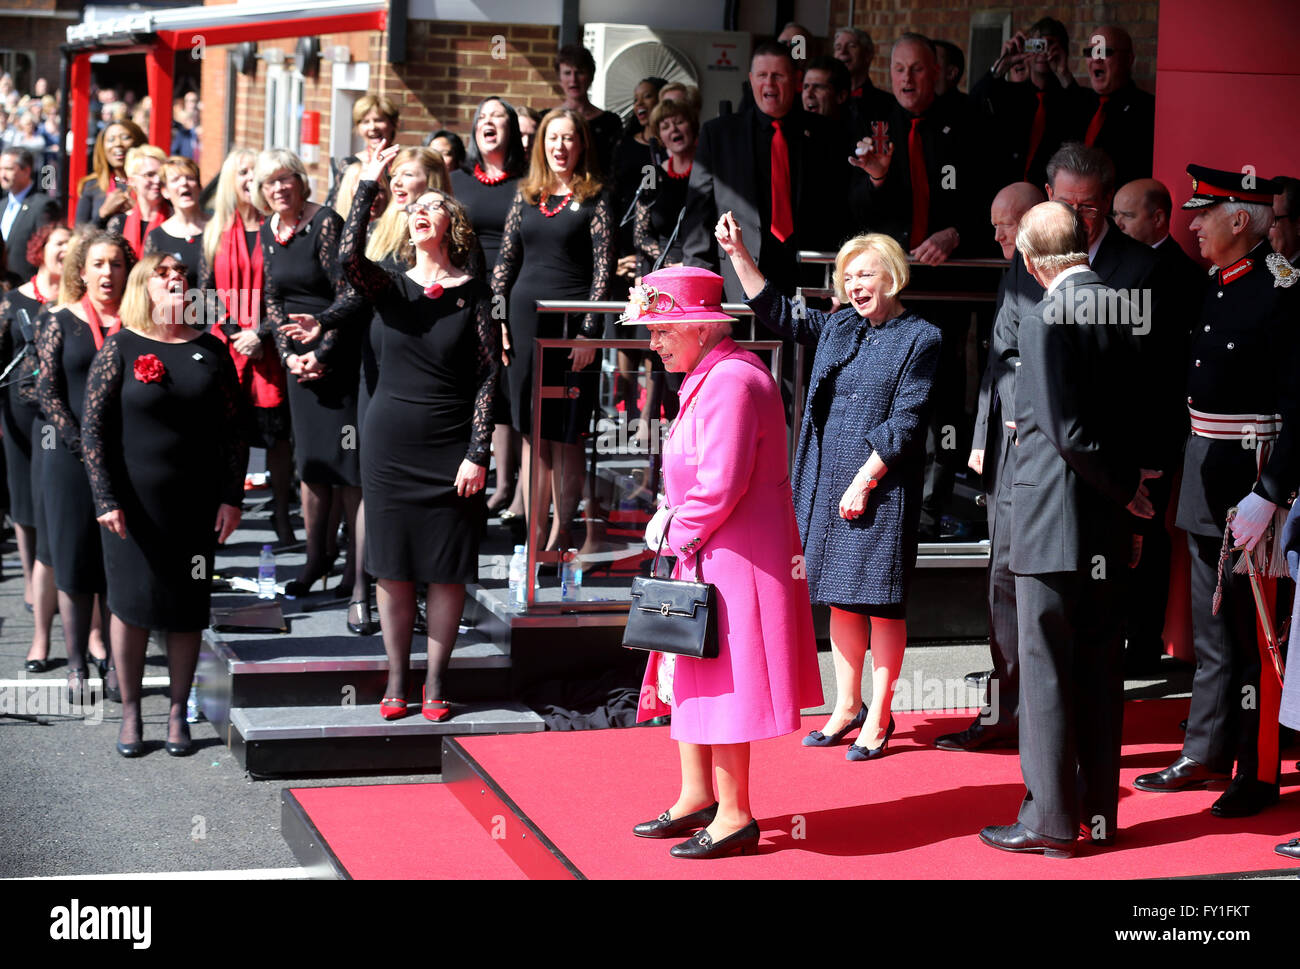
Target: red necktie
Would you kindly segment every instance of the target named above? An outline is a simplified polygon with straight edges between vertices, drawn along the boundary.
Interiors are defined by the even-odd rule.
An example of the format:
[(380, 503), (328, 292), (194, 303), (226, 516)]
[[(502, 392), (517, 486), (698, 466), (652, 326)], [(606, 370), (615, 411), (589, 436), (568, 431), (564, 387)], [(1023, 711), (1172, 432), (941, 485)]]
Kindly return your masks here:
[(1033, 119), (1029, 137), (1029, 142), (1026, 157), (1024, 181), (1028, 181), (1028, 175), (1032, 162), (1041, 143), (1046, 121), (1044, 100), (1045, 92), (1037, 92), (1037, 108)]
[(790, 194), (790, 173), (788, 147), (779, 121), (772, 121), (773, 133), (771, 151), (771, 204), (770, 231), (773, 236), (784, 243), (794, 232)]
[(1088, 127), (1085, 137), (1085, 145), (1089, 146), (1093, 145), (1100, 132), (1105, 120), (1105, 116), (1106, 104), (1109, 98), (1108, 96), (1099, 96), (1099, 105)]
[(908, 146), (912, 193), (912, 225), (909, 246), (914, 248), (920, 245), (926, 237), (930, 191), (923, 147), (918, 125), (924, 119), (915, 116), (909, 133)]

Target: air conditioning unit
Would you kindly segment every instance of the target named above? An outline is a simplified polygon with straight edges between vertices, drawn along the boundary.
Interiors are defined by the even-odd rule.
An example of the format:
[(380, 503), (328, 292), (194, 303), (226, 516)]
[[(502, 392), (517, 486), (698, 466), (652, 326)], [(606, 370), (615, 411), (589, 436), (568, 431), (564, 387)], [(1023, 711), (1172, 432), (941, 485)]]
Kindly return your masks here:
[(748, 33), (730, 31), (702, 32), (656, 30), (645, 26), (609, 23), (589, 23), (584, 26), (583, 43), (592, 54), (596, 64), (596, 73), (588, 97), (595, 104), (626, 118), (630, 115), (634, 89), (643, 78), (655, 76), (698, 86), (701, 93), (701, 122), (718, 116), (720, 101), (730, 101), (733, 110), (738, 110), (749, 68), (751, 37)]

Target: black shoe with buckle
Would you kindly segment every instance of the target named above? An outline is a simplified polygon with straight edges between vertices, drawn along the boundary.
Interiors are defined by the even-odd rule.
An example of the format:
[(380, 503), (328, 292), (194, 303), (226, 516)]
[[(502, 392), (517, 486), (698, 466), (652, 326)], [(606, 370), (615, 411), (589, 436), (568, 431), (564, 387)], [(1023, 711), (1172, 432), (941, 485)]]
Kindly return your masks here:
[(741, 829), (725, 838), (715, 842), (705, 829), (700, 831), (690, 839), (671, 848), (669, 853), (674, 857), (700, 860), (724, 857), (731, 854), (756, 855), (760, 836), (760, 830), (755, 818)]
[(714, 820), (719, 804), (715, 802), (710, 806), (677, 819), (671, 818), (667, 810), (655, 820), (639, 823), (634, 827), (633, 832), (637, 837), (652, 838), (662, 838), (677, 837), (690, 831), (705, 827)]

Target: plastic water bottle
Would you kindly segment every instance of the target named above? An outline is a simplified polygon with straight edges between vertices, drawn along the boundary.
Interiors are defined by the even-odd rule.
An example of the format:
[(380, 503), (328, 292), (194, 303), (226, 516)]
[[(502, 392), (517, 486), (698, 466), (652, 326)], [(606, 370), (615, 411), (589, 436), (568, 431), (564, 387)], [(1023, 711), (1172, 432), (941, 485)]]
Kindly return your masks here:
[(276, 592), (275, 559), (271, 544), (264, 544), (260, 553), (258, 572), (258, 599), (275, 599)]
[(583, 565), (576, 548), (571, 548), (565, 553), (561, 573), (561, 600), (566, 601), (575, 601), (581, 599), (581, 589), (583, 577)]
[(509, 597), (511, 608), (521, 612), (526, 607), (527, 591), (525, 586), (527, 567), (527, 559), (525, 545), (516, 545), (509, 565), (508, 576), (508, 583)]
[(192, 683), (187, 700), (187, 706), (186, 719), (188, 723), (198, 723), (203, 717), (199, 706), (197, 694), (197, 681)]

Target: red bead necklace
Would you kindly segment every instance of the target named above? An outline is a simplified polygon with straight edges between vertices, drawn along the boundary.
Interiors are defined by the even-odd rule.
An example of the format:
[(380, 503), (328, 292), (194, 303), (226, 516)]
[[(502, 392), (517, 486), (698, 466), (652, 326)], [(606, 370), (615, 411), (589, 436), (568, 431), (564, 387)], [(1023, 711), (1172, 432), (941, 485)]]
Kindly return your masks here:
[(665, 170), (668, 177), (677, 180), (683, 180), (689, 178), (690, 173), (693, 166), (693, 162), (688, 165), (685, 171), (679, 174), (673, 170), (671, 156), (667, 163)]
[(501, 184), (508, 176), (508, 172), (502, 171), (498, 176), (488, 176), (482, 169), (479, 164), (475, 164), (473, 172), (474, 177), (484, 185), (493, 186)]
[(559, 201), (554, 209), (548, 209), (546, 205), (546, 200), (552, 196), (545, 196), (540, 199), (538, 204), (539, 208), (543, 215), (549, 218), (554, 216), (560, 212), (565, 206), (572, 193), (559, 197)]

